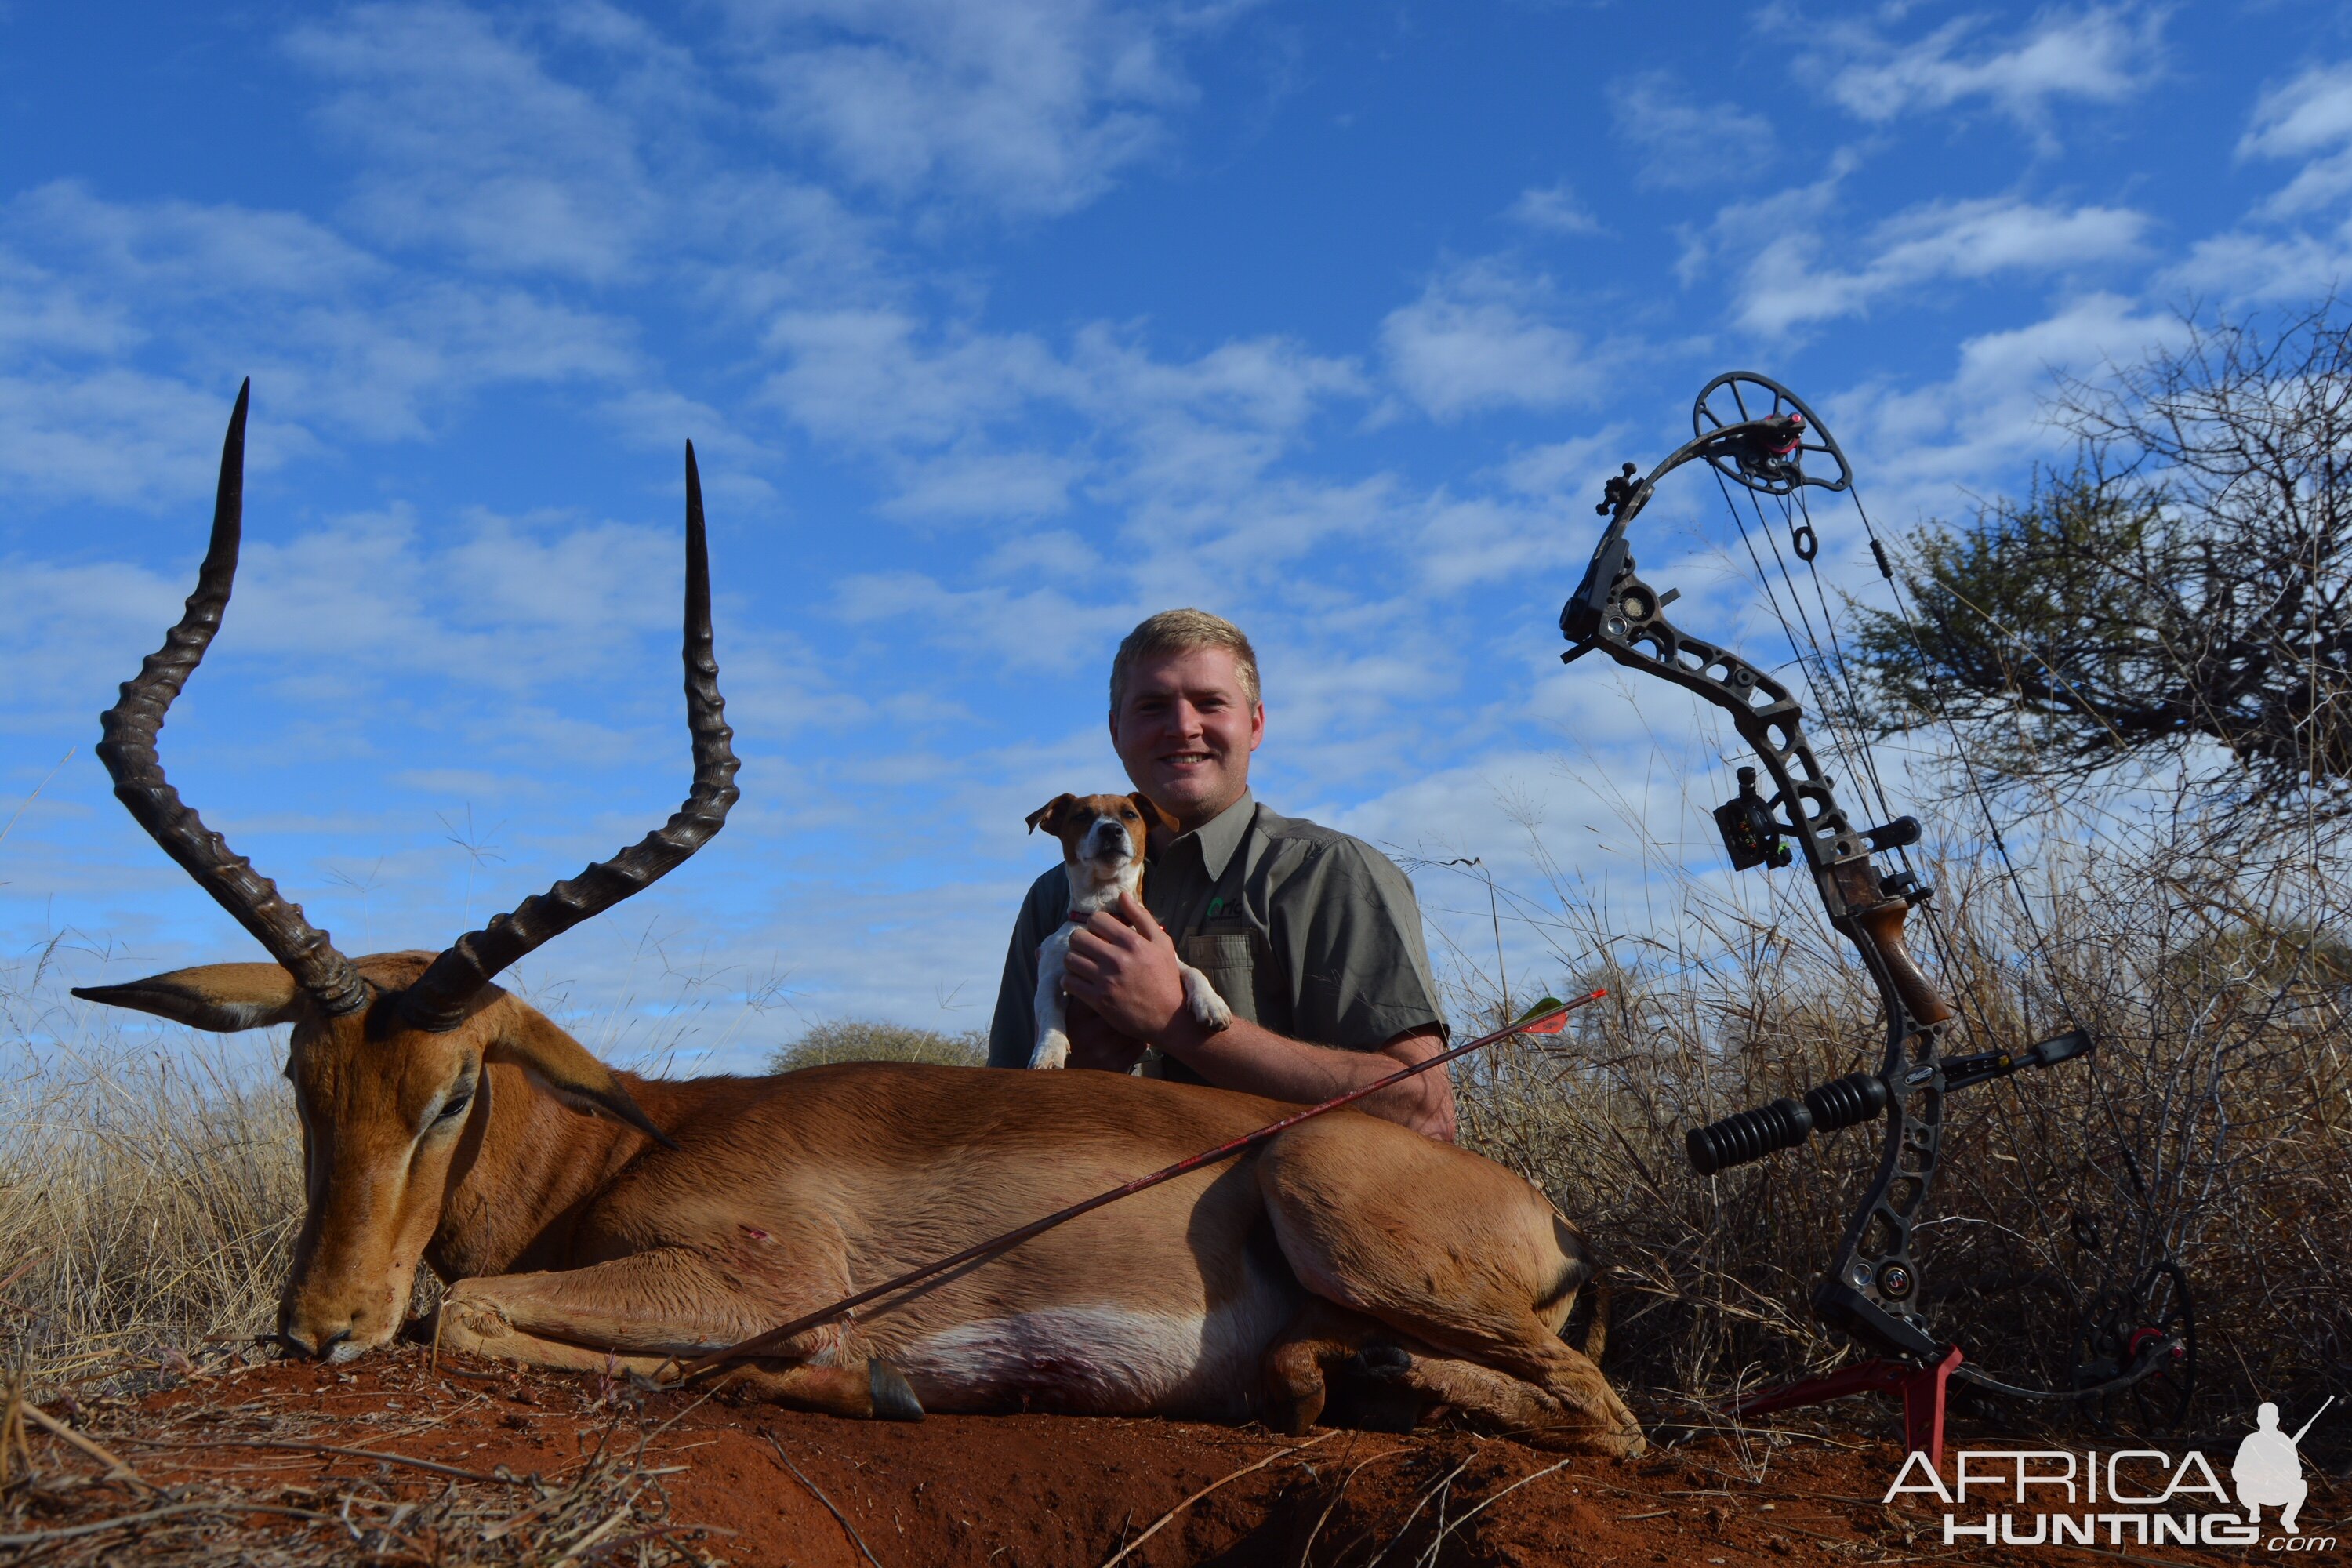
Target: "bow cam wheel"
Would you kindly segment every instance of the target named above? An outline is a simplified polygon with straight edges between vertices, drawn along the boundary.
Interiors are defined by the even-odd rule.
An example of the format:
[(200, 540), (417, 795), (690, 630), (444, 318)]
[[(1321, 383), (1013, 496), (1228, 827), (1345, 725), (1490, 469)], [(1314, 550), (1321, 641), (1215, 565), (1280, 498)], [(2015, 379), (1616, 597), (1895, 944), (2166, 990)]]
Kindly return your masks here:
[(1696, 402), (1693, 414), (1694, 434), (1702, 437), (1736, 426), (1769, 419), (1794, 417), (1787, 443), (1771, 448), (1749, 444), (1736, 450), (1707, 451), (1704, 459), (1720, 475), (1755, 491), (1786, 496), (1807, 485), (1838, 492), (1850, 488), (1853, 476), (1843, 452), (1808, 405), (1780, 384), (1755, 373), (1730, 371), (1707, 383)]

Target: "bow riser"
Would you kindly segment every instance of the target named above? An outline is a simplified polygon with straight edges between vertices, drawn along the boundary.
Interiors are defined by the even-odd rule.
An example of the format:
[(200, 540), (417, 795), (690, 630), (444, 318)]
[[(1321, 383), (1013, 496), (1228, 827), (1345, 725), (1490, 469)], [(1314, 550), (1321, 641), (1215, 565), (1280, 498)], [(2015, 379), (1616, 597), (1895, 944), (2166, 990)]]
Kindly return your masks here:
[[(1800, 849), (1831, 924), (1853, 944), (1877, 987), (1886, 1026), (1882, 1064), (1686, 1131), (1690, 1165), (1704, 1177), (1798, 1146), (1812, 1136), (1885, 1117), (1880, 1165), (1811, 1296), (1815, 1316), (1892, 1358), (1810, 1379), (1728, 1407), (1755, 1412), (1821, 1402), (1867, 1387), (1900, 1387), (1921, 1421), (1908, 1435), (1938, 1462), (1945, 1379), (1954, 1375), (2011, 1397), (2085, 1398), (2132, 1386), (2169, 1368), (2177, 1370), (2176, 1422), (2194, 1381), (2194, 1329), (2184, 1275), (2167, 1258), (2122, 1299), (2154, 1323), (2137, 1327), (2107, 1311), (2097, 1331), (2110, 1364), (2080, 1364), (2073, 1389), (2028, 1389), (1989, 1376), (1929, 1332), (1913, 1240), (1938, 1167), (1948, 1092), (2091, 1054), (2095, 1042), (2079, 1026), (2019, 1053), (2005, 1048), (1945, 1058), (1943, 1039), (1956, 1011), (1913, 960), (1904, 931), (1910, 911), (1932, 894), (1908, 866), (1885, 873), (1874, 858), (1919, 841), (1920, 825), (1908, 816), (1859, 830), (1843, 809), (1803, 731), (1801, 709), (1786, 686), (1727, 650), (1687, 635), (1663, 617), (1677, 591), (1657, 592), (1635, 574), (1628, 530), (1668, 472), (1694, 461), (1712, 468), (1759, 574), (1764, 565), (1733, 497), (1744, 489), (1759, 527), (1766, 521), (1755, 495), (1779, 497), (1795, 558), (1811, 569), (1820, 547), (1805, 495), (1853, 491), (1852, 468), (1812, 410), (1785, 386), (1753, 372), (1728, 372), (1708, 382), (1693, 407), (1693, 437), (1643, 476), (1631, 462), (1606, 481), (1598, 511), (1611, 520), (1559, 620), (1569, 663), (1598, 648), (1625, 668), (1669, 680), (1724, 710), (1772, 782), (1771, 797), (1758, 793), (1756, 768), (1738, 768), (1739, 794), (1713, 813), (1733, 870), (1789, 866)], [(2137, 1303), (2158, 1301), (2158, 1281), (2169, 1281), (2173, 1309), (2140, 1310)], [(1776, 595), (1770, 602), (1801, 662), (1804, 657)], [(1838, 667), (1813, 643), (1821, 677), (1835, 681)], [(1853, 746), (1874, 786), (1876, 773), (1858, 736)], [(1882, 574), (1893, 575), (1874, 531), (1870, 540)], [(2008, 858), (1988, 805), (1993, 848)], [(1830, 614), (1817, 568), (1814, 593)]]
[(1794, 841), (1803, 855), (1833, 926), (1853, 942), (1879, 988), (1888, 1024), (1881, 1080), (1886, 1091), (1887, 1134), (1880, 1168), (1813, 1296), (1814, 1310), (1826, 1321), (1897, 1354), (1930, 1357), (1940, 1351), (1919, 1313), (1920, 1274), (1912, 1252), (1912, 1227), (1928, 1194), (1939, 1157), (1944, 1086), (1940, 1060), (1943, 1034), (1955, 1011), (1916, 965), (1902, 934), (1912, 901), (1895, 889), (1873, 859), (1873, 844), (1885, 830), (1856, 831), (1803, 733), (1801, 706), (1782, 684), (1736, 654), (1683, 632), (1660, 613), (1666, 599), (1636, 575), (1622, 542), (1622, 527), (1651, 487), (1633, 489), (1561, 620), (1581, 653), (1596, 647), (1629, 669), (1665, 679), (1725, 710), (1773, 782), (1771, 830)]

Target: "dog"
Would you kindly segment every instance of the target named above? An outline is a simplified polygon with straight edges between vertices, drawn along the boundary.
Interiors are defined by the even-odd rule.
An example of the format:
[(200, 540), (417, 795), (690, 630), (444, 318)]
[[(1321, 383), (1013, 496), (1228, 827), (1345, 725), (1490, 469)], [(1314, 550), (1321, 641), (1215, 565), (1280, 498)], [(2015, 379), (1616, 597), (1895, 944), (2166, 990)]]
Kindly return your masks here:
[[(1059, 795), (1026, 818), (1031, 832), (1041, 827), (1061, 839), (1070, 895), (1069, 919), (1042, 943), (1039, 952), (1035, 1007), (1037, 1039), (1028, 1065), (1032, 1069), (1065, 1067), (1070, 1047), (1063, 983), (1072, 931), (1097, 911), (1115, 908), (1123, 891), (1139, 900), (1148, 832), (1154, 824), (1174, 830), (1177, 824), (1139, 792), (1132, 795)], [(1181, 964), (1188, 1005), (1194, 1018), (1213, 1031), (1223, 1030), (1233, 1021), (1230, 1008), (1200, 970)]]

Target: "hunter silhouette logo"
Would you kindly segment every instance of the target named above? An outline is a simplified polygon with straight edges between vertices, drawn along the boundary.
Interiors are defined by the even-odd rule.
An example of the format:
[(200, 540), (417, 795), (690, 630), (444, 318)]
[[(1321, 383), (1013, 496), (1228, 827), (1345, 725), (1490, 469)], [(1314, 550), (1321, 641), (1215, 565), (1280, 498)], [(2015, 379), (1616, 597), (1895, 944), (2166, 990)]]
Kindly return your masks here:
[(2297, 1516), (2309, 1490), (2301, 1471), (2300, 1440), (2334, 1401), (2334, 1394), (2291, 1437), (2278, 1432), (2279, 1414), (2277, 1405), (2266, 1401), (2257, 1408), (2257, 1430), (2246, 1436), (2240, 1445), (2231, 1471), (2238, 1500), (2250, 1523), (2260, 1523), (2261, 1510), (2267, 1506), (2282, 1508), (2279, 1526), (2292, 1534), (2300, 1534)]

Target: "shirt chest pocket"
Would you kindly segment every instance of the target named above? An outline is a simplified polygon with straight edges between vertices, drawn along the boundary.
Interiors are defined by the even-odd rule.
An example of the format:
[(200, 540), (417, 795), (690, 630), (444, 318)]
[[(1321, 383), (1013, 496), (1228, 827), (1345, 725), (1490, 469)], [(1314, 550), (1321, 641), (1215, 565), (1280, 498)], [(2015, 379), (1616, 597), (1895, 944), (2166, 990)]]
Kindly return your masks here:
[(1202, 973), (1236, 1016), (1253, 1023), (1262, 1022), (1256, 1004), (1255, 966), (1250, 931), (1200, 933), (1184, 937), (1178, 949), (1183, 962)]

